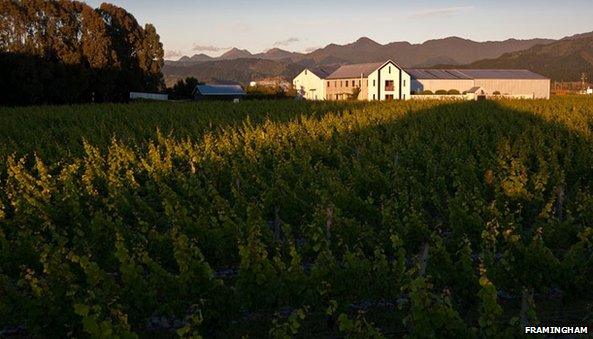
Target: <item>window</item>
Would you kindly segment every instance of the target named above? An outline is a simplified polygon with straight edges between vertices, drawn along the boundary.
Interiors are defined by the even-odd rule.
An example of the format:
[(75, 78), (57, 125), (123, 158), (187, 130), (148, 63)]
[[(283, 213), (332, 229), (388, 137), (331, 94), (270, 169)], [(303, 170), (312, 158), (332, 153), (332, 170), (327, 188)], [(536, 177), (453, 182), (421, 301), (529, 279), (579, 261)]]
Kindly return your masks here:
[(307, 75), (308, 74), (306, 69), (305, 71), (305, 75)]
[(392, 80), (386, 80), (385, 83), (385, 91), (394, 91), (394, 81)]
[(389, 66), (388, 69), (388, 73), (391, 74), (391, 66)]
[(343, 83), (344, 82), (340, 81), (340, 87), (343, 87)]
[(335, 100), (339, 100), (339, 96), (337, 93), (335, 96)]
[(393, 101), (394, 97), (393, 95), (387, 95), (385, 96), (386, 100), (387, 101)]
[(366, 81), (366, 85), (368, 88), (368, 78)]
[(406, 81), (404, 78), (403, 83), (403, 87), (407, 86), (406, 85)]
[(334, 87), (337, 87), (337, 81), (334, 81)]
[(327, 85), (327, 87), (330, 87), (330, 82), (328, 80)]
[(348, 87), (349, 81), (345, 81), (345, 87)]
[(352, 87), (356, 86), (355, 85), (355, 80), (352, 80)]
[(373, 94), (373, 100), (376, 100), (376, 96), (377, 95)]
[(358, 81), (358, 86), (361, 87), (361, 80)]
[(373, 86), (376, 86), (376, 80), (373, 80)]

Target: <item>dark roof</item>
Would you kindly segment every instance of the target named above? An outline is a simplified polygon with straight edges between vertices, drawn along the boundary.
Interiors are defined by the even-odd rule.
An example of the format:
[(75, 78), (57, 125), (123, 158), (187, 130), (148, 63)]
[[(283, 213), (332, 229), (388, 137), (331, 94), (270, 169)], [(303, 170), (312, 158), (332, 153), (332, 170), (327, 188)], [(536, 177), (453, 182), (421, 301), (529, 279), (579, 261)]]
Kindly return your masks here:
[(548, 78), (528, 70), (520, 69), (408, 69), (404, 70), (413, 78), (418, 79), (541, 79), (543, 80)]
[(458, 70), (448, 69), (407, 69), (405, 70), (412, 78), (419, 79), (472, 79), (472, 78)]
[(336, 70), (336, 67), (332, 67), (326, 66), (324, 67), (318, 67), (314, 69), (309, 69), (309, 70), (321, 79), (326, 79), (330, 74)]
[(233, 95), (231, 96), (240, 95), (245, 95), (246, 93), (240, 85), (215, 85), (207, 84), (205, 85), (198, 85), (196, 89), (201, 95)]
[(367, 77), (374, 71), (386, 63), (384, 62), (377, 63), (372, 63), (358, 64), (346, 65), (342, 66), (335, 71), (327, 77), (327, 79), (356, 78), (363, 77)]
[(476, 70), (470, 69), (468, 70), (461, 70), (466, 74), (475, 79), (540, 79), (544, 80), (548, 78), (539, 74), (532, 72), (528, 70), (521, 69), (517, 70)]

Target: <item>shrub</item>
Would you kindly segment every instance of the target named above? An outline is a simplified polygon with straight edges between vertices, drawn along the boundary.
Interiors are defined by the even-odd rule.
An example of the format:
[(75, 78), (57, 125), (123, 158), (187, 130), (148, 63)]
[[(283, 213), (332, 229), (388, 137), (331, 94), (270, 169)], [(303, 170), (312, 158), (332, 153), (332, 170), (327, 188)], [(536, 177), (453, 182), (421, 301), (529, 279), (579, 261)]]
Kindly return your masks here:
[(445, 90), (437, 90), (435, 93), (435, 94), (440, 95), (446, 95), (448, 92)]
[(354, 89), (353, 87), (352, 93), (349, 94), (349, 100), (358, 100), (359, 95), (361, 91), (360, 87), (355, 87)]
[(461, 94), (460, 91), (459, 91), (455, 89), (451, 89), (446, 93), (449, 95), (459, 95)]
[(433, 92), (429, 90), (425, 90), (420, 93), (423, 95), (432, 95), (433, 93)]
[(501, 95), (501, 92), (499, 91), (495, 91), (494, 90), (493, 95), (498, 95), (496, 96)]

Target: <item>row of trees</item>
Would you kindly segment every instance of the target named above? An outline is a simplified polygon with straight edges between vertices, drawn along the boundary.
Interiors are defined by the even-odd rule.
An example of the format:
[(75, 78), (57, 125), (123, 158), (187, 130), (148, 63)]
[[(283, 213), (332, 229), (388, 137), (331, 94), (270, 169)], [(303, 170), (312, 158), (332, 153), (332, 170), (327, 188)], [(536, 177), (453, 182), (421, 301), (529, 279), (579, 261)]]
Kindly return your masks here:
[[(250, 86), (245, 89), (249, 99), (284, 99), (293, 98), (297, 95), (296, 91), (291, 87), (286, 89), (281, 86), (276, 85), (276, 86), (257, 85), (255, 86)], [(186, 77), (188, 78), (178, 80), (171, 88), (167, 88), (167, 93), (169, 94), (169, 98), (175, 100), (186, 100), (193, 99), (196, 86), (204, 83), (193, 77)]]
[(250, 86), (246, 88), (247, 95), (251, 98), (256, 99), (282, 99), (293, 98), (297, 96), (297, 91), (292, 87), (285, 88), (281, 86), (277, 85), (259, 85), (254, 86)]
[(134, 17), (124, 9), (110, 4), (103, 4), (96, 10), (82, 2), (66, 0), (6, 0), (0, 2), (0, 80), (0, 104), (27, 104), (120, 101), (126, 100), (130, 91), (157, 91), (163, 88), (162, 69), (164, 52), (154, 25), (140, 26)]

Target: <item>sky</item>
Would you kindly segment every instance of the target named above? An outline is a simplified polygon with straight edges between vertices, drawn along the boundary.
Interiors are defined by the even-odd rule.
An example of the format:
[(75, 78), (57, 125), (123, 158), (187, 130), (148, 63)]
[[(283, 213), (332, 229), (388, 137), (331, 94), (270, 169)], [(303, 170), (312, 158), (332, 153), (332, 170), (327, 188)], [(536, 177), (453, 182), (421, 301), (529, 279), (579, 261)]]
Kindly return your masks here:
[[(109, 2), (124, 8), (135, 16), (141, 24), (150, 23), (155, 25), (164, 45), (167, 59), (177, 59), (181, 56), (200, 53), (217, 56), (234, 47), (257, 53), (276, 47), (291, 51), (308, 52), (332, 43), (341, 44), (351, 43), (364, 35), (382, 44), (397, 41), (407, 41), (413, 43), (421, 43), (427, 40), (455, 36), (480, 41), (539, 38), (559, 38), (575, 34), (593, 31), (593, 0), (496, 0), (492, 1), (430, 0), (366, 0), (250, 0), (112, 0)], [(102, 1), (89, 0), (85, 2), (94, 7), (98, 7)]]

